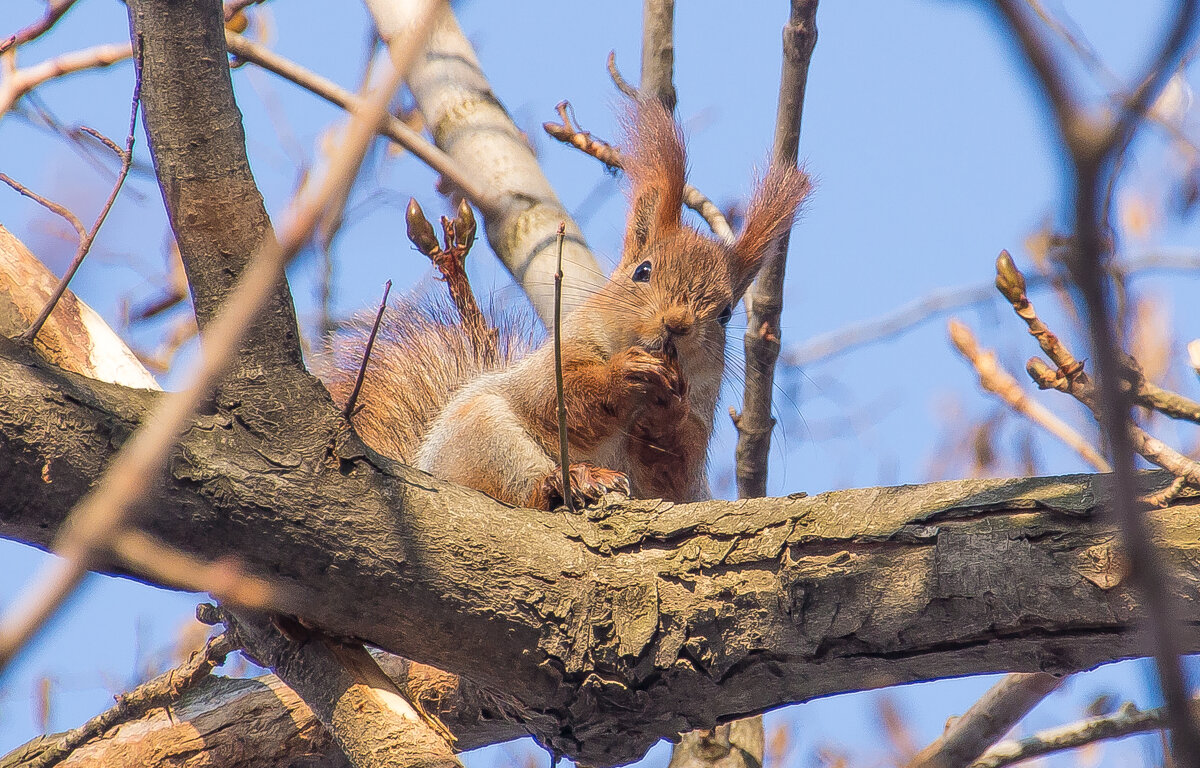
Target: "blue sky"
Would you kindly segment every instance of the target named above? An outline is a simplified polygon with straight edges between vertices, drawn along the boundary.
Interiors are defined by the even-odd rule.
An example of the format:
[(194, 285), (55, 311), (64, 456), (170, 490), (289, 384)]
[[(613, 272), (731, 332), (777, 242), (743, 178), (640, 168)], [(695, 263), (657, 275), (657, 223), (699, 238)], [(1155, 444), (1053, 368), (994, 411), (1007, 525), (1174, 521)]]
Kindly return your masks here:
[[(996, 252), (1008, 247), (1023, 268), (1030, 262), (1025, 240), (1046, 221), (1060, 218), (1060, 156), (1035, 90), (982, 3), (923, 0), (825, 1), (818, 15), (820, 34), (810, 76), (800, 151), (819, 185), (792, 237), (784, 320), (785, 350), (820, 334), (869, 319), (942, 288), (990, 282)], [(943, 318), (898, 337), (805, 369), (784, 371), (777, 406), (781, 427), (772, 452), (772, 494), (925, 480), (965, 473), (963, 426), (1001, 412), (947, 343)], [(621, 187), (592, 160), (541, 135), (559, 100), (570, 99), (583, 126), (602, 137), (615, 138), (617, 96), (603, 65), (610, 49), (628, 78), (637, 80), (641, 3), (624, 0), (599, 6), (551, 2), (465, 3), (459, 15), (501, 100), (534, 142), (546, 172), (601, 259), (613, 264), (620, 246), (625, 206)], [(679, 113), (689, 137), (691, 181), (721, 205), (743, 198), (771, 143), (785, 2), (732, 3), (679, 2), (676, 36)], [(196, 599), (116, 579), (97, 577), (0, 684), (0, 753), (37, 734), (30, 696), (44, 676), (52, 680), (51, 728), (71, 728), (106, 705), (187, 622)], [(413, 194), (431, 216), (445, 212), (431, 173), (410, 158), (376, 152), (367, 167), (335, 246), (335, 309), (343, 315), (372, 306), (387, 278), (405, 287), (427, 277), (426, 263), (402, 237), (402, 206)], [(140, 133), (135, 173), (72, 287), (118, 328), (122, 300), (138, 303), (164, 283), (167, 228)], [(337, 109), (249, 65), (234, 73), (254, 171), (273, 215), (282, 211)], [(277, 0), (269, 4), (268, 41), (280, 51), (352, 89), (360, 80), (367, 23), (359, 5)], [(92, 220), (112, 175), (17, 113), (0, 118), (0, 169)], [(1188, 248), (1196, 242), (1196, 222), (1175, 216), (1167, 206), (1181, 163), (1160, 132), (1151, 129), (1137, 142), (1118, 201), (1121, 223), (1149, 210), (1153, 227), (1123, 231), (1123, 258)], [(822, 699), (772, 714), (770, 722), (795, 733), (787, 765), (810, 765), (819, 744), (840, 743), (867, 757), (882, 747), (875, 692)], [(1131, 76), (1157, 32), (1166, 3), (1048, 2), (1072, 17), (1108, 65), (1121, 76)], [(124, 134), (133, 71), (128, 63), (54, 83), (38, 91), (39, 101), (67, 126), (83, 122), (117, 139)], [(18, 64), (30, 64), (65, 51), (126, 38), (124, 7), (110, 0), (83, 0), (50, 35), (20, 50)], [(914, 685), (888, 692), (910, 717), (918, 742), (927, 741), (986, 688), (987, 679)], [(1073, 680), (1029, 717), (1039, 727), (1071, 718), (1100, 690), (1117, 690), (1146, 704), (1145, 664), (1119, 664)], [(1134, 292), (1165, 313), (1175, 348), (1200, 335), (1194, 277), (1172, 273), (1139, 279)], [(73, 250), (57, 223), (27, 201), (0, 188), (0, 220), (59, 271)], [(1015, 373), (1036, 350), (1011, 315), (997, 300), (958, 313)], [(0, 604), (22, 588), (44, 556), (22, 545), (0, 542)], [(505, 301), (520, 301), (482, 242), (469, 264), (475, 286)], [(290, 275), (300, 314), (313, 327), (319, 253), (304, 254)], [(732, 496), (732, 431), (721, 418), (712, 472), (717, 493)], [(1037, 437), (1038, 472), (1050, 475), (1087, 469), (1075, 456)], [(41, 2), (6, 0), (0, 4), (0, 37), (39, 15)], [(1136, 765), (1144, 749), (1135, 740), (1104, 749), (1102, 765)], [(178, 316), (129, 331), (133, 342), (150, 348)], [(1024, 432), (1011, 416), (999, 432), (998, 450), (1013, 456)], [(1040, 398), (1084, 431), (1091, 419), (1058, 396)], [(522, 747), (506, 746), (468, 758), (474, 767), (501, 763)], [(1050, 292), (1032, 297), (1060, 329), (1065, 317)], [(1166, 381), (1195, 394), (1194, 380), (1176, 359)], [(1195, 435), (1175, 427), (1159, 433), (1171, 443), (1190, 449)], [(647, 762), (663, 764), (661, 748)]]

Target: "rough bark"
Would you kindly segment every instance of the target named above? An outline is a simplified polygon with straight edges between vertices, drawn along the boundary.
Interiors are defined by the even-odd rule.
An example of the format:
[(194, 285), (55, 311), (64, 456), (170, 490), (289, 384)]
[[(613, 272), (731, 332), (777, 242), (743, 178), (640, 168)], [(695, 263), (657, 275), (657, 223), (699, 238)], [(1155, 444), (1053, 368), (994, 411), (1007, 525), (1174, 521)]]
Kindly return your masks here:
[[(128, 11), (141, 85), (142, 111), (150, 148), (168, 216), (180, 250), (193, 299), (197, 319), (202, 329), (213, 317), (254, 254), (273, 233), (261, 196), (251, 173), (240, 112), (235, 103), (227, 56), (220, 0), (131, 0)], [(300, 369), (300, 341), (289, 289), (283, 279), (242, 347), (243, 366), (253, 360), (252, 368)]]
[[(563, 248), (563, 270), (569, 285), (576, 287), (563, 297), (565, 313), (587, 296), (587, 289), (604, 283), (604, 277), (578, 226), (568, 214), (540, 168), (528, 142), (491, 89), (474, 51), (448, 7), (442, 20), (428, 40), (423, 53), (411, 68), (408, 84), (438, 147), (471, 171), (482, 185), (493, 190), (500, 202), (496, 210), (482, 211), (489, 244), (526, 293), (547, 328), (553, 321), (553, 277), (556, 267), (556, 234), (560, 222), (566, 222), (566, 237)], [(391, 46), (415, 10), (411, 0), (367, 0), (366, 4), (374, 18), (381, 37)]]
[[(157, 510), (149, 532), (186, 551), (208, 558), (230, 556), (304, 594), (303, 619), (330, 634), (359, 638), (400, 654), (471, 678), (521, 701), (523, 724), (546, 744), (594, 764), (608, 765), (636, 758), (658, 738), (814, 696), (939, 677), (997, 671), (1069, 671), (1140, 653), (1137, 601), (1124, 582), (1112, 528), (1099, 514), (1107, 495), (1100, 477), (972, 481), (836, 492), (813, 497), (674, 505), (643, 501), (615, 504), (578, 516), (514, 509), (374, 456), (346, 435), (291, 436), (283, 446), (246, 428), (235, 406), (201, 417), (185, 437), (160, 492), (145, 501)], [(73, 503), (141, 416), (153, 395), (67, 375), (0, 342), (0, 535), (44, 546)], [(1200, 543), (1200, 503), (1188, 498), (1155, 515), (1165, 553), (1184, 573), (1188, 647), (1198, 649), (1195, 552)]]

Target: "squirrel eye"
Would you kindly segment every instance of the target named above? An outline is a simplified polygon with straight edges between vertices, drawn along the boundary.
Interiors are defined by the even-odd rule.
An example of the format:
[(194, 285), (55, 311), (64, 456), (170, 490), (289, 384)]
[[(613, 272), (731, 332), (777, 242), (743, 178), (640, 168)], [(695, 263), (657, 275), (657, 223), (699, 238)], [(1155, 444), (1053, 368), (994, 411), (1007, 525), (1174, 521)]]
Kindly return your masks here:
[(722, 326), (726, 326), (730, 321), (732, 317), (732, 304), (727, 304), (719, 315), (717, 319)]
[(647, 260), (641, 263), (633, 272), (632, 279), (635, 282), (649, 282), (652, 268), (651, 262)]

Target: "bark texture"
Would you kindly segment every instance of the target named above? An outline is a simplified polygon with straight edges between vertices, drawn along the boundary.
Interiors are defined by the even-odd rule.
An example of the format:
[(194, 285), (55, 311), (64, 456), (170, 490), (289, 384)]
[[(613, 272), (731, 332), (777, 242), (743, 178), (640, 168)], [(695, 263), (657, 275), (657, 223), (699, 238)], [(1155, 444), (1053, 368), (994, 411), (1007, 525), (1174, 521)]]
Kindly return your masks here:
[[(229, 70), (220, 0), (131, 0), (128, 5), (138, 73), (142, 80), (142, 114), (163, 200), (181, 253), (201, 330), (212, 319), (252, 256), (273, 233), (262, 199), (251, 174), (240, 111), (236, 107)], [(289, 288), (282, 280), (244, 344), (243, 365), (253, 357), (257, 363), (285, 370), (300, 368), (301, 347)]]
[[(1071, 671), (1140, 653), (1137, 600), (1126, 585), (1112, 525), (1100, 514), (1107, 496), (1103, 477), (970, 481), (834, 492), (813, 497), (674, 505), (650, 501), (614, 503), (577, 516), (511, 508), (374, 456), (348, 434), (291, 435), (285, 445), (247, 429), (234, 406), (198, 418), (172, 459), (169, 478), (147, 503), (156, 509), (149, 531), (181, 549), (208, 558), (236, 556), (250, 569), (303, 593), (302, 618), (332, 635), (352, 637), (461, 675), (520, 700), (522, 726), (565, 754), (603, 766), (638, 758), (656, 739), (815, 696), (940, 677), (998, 671)], [(42, 546), (143, 412), (154, 395), (65, 374), (0, 341), (0, 535)], [(1199, 649), (1196, 552), (1200, 550), (1200, 502), (1186, 498), (1153, 516), (1165, 554), (1180, 571), (1189, 649)], [(1143, 477), (1148, 486), (1166, 483), (1156, 474)]]
[[(489, 244), (526, 293), (546, 327), (553, 323), (553, 278), (556, 268), (557, 229), (561, 221), (566, 223), (566, 237), (563, 248), (563, 270), (569, 285), (575, 286), (563, 296), (565, 315), (587, 295), (589, 287), (603, 285), (604, 277), (579, 228), (563, 206), (541, 169), (527, 140), (494, 93), (449, 6), (410, 71), (408, 84), (438, 147), (472, 172), (478, 182), (496, 194), (497, 209), (482, 211)], [(366, 0), (381, 37), (391, 45), (401, 30), (408, 28), (416, 5), (410, 0)]]

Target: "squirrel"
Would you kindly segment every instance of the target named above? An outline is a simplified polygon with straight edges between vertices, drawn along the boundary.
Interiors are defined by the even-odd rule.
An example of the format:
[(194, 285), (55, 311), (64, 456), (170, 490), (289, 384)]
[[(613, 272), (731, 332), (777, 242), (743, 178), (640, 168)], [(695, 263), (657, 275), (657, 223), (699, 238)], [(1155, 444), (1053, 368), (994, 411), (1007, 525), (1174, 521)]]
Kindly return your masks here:
[[(681, 221), (686, 165), (683, 137), (673, 117), (657, 102), (641, 104), (628, 120), (623, 164), (631, 184), (631, 203), (621, 259), (606, 283), (561, 321), (561, 347), (572, 501), (580, 508), (613, 490), (635, 497), (684, 502), (711, 499), (705, 468), (725, 359), (726, 326), (775, 239), (791, 227), (797, 209), (812, 187), (806, 174), (793, 166), (773, 166), (758, 183), (746, 210), (743, 230), (730, 246), (703, 235)], [(384, 455), (514, 505), (551, 510), (563, 503), (553, 342), (532, 349), (512, 322), (497, 333), (470, 332), (445, 303), (426, 300), (386, 313), (352, 424), (366, 443)], [(335, 398), (344, 402), (353, 383), (365, 340), (362, 326), (339, 348), (328, 383)]]

